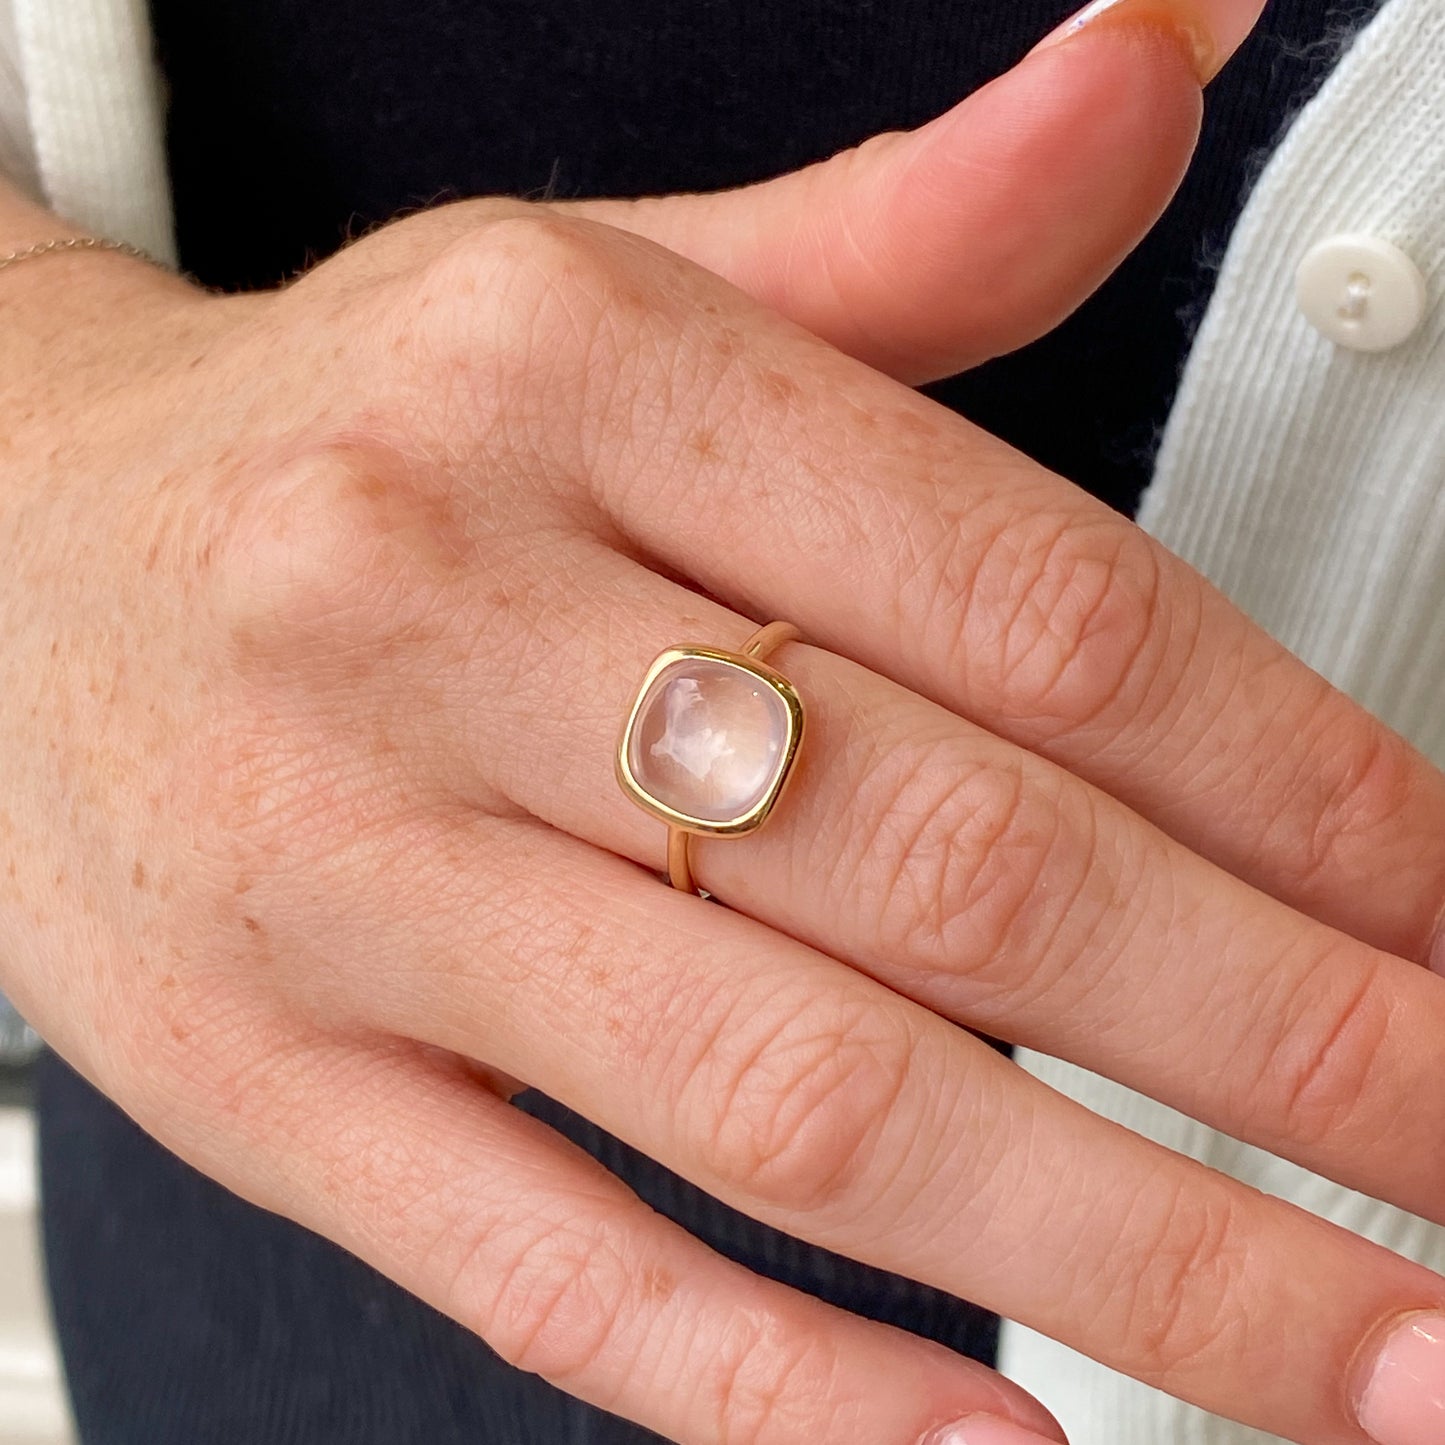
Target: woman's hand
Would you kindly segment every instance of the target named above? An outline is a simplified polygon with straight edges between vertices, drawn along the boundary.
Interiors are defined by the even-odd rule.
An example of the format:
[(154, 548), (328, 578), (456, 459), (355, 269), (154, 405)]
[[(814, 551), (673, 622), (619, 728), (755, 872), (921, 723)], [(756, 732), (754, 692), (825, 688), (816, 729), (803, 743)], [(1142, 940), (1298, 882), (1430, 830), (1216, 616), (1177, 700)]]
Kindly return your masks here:
[[(1354, 1402), (1387, 1325), (1414, 1310), (1445, 1308), (1445, 1280), (1091, 1116), (996, 1055), (957, 1022), (1061, 1054), (1358, 1188), (1439, 1219), (1445, 983), (1424, 969), (1445, 894), (1445, 779), (1122, 519), (954, 416), (645, 238), (553, 209), (484, 201), (415, 217), (355, 245), (279, 295), (209, 299), (116, 256), (49, 258), (13, 302), (0, 493), (0, 949), (7, 987), (56, 1047), (170, 1147), (244, 1195), (330, 1236), (483, 1335), (506, 1359), (681, 1441), (914, 1443), (941, 1422), (983, 1414), (1057, 1436), (1047, 1412), (981, 1366), (748, 1273), (645, 1208), (600, 1166), (503, 1101), (516, 1080), (539, 1087), (744, 1211), (821, 1245), (969, 1297), (1197, 1403), (1313, 1445), (1361, 1440)], [(662, 830), (624, 799), (611, 774), (618, 725), (648, 661), (679, 640), (734, 646), (773, 615), (805, 628), (777, 657), (809, 704), (808, 749), (776, 820), (751, 840), (700, 843), (695, 866), (722, 908), (661, 886)], [(915, 355), (987, 354), (958, 317)], [(1139, 45), (1107, 40), (1093, 63), (1138, 65)]]

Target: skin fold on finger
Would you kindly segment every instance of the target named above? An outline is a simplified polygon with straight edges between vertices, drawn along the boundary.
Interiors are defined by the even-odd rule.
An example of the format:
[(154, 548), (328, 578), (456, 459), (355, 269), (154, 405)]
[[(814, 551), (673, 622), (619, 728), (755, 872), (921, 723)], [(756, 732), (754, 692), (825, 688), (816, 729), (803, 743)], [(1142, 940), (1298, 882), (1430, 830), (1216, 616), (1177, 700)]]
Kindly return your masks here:
[[(811, 717), (797, 777), (767, 827), (750, 839), (696, 842), (693, 867), (705, 887), (728, 904), (861, 970), (953, 1021), (1063, 1057), (1344, 1184), (1445, 1223), (1445, 1165), (1434, 1142), (1445, 1132), (1445, 1104), (1434, 1085), (1445, 1022), (1445, 980), (1321, 925), (1227, 875), (1092, 786), (847, 660), (792, 643), (776, 659), (801, 690)], [(565, 831), (639, 861), (661, 863), (664, 828), (625, 800), (612, 774), (617, 731), (648, 661), (669, 642), (740, 646), (753, 625), (603, 547), (565, 534), (528, 552), (522, 589), (499, 556), (485, 568), (495, 587), (515, 599), (504, 615), (475, 616), (460, 596), (426, 611), (465, 619), (448, 645), (425, 648), (384, 687), (371, 671), (366, 695), (345, 688), (316, 698), (341, 724), (372, 708), (396, 746), (419, 761), (423, 793), (484, 803), (494, 792)]]
[[(919, 1445), (934, 1427), (976, 1414), (1008, 1421), (1044, 1439), (1062, 1443), (1065, 1433), (1043, 1406), (995, 1373), (930, 1341), (852, 1315), (722, 1257), (643, 1203), (601, 1165), (555, 1131), (479, 1089), (462, 1061), (405, 1043), (326, 1036), (288, 1047), (284, 1067), (252, 1066), (235, 1123), (254, 1146), (239, 1157), (231, 1135), (208, 1169), (246, 1195), (336, 1241), (483, 1338), (508, 1362), (684, 1445), (786, 1445), (841, 1440)], [(171, 1103), (163, 1133), (184, 1132), (188, 1106)]]
[[(1309, 1445), (1361, 1445), (1343, 1382), (1360, 1345), (1396, 1315), (1445, 1303), (1445, 1280), (1344, 1231), (1156, 1146), (1058, 1096), (985, 1045), (871, 980), (730, 910), (670, 890), (634, 866), (539, 824), (454, 815), (410, 822), (389, 845), (339, 853), (320, 919), (291, 903), (296, 938), (326, 938), (326, 955), (285, 975), (296, 982), (293, 1003), (341, 1028), (386, 1029), (491, 1058), (735, 1207), (816, 1244), (977, 1301), (1193, 1403)], [(410, 917), (389, 901), (412, 900)]]
[[(508, 414), (572, 419), (511, 442), (532, 464), (591, 489), (603, 529), (747, 615), (787, 616), (814, 642), (845, 654), (1095, 783), (1230, 871), (1337, 928), (1402, 957), (1427, 958), (1445, 897), (1445, 775), (1272, 641), (1197, 574), (1107, 508), (945, 409), (829, 348), (678, 257), (610, 229), (556, 219), (501, 223), (481, 249), (457, 256), (457, 268), (503, 292), (493, 321), (470, 319), (463, 340), (474, 371), (475, 405)], [(523, 324), (528, 355), (548, 355), (546, 371), (508, 369)], [(421, 454), (457, 461), (455, 438), (409, 438)], [(469, 487), (494, 488), (498, 459), (478, 456)], [(561, 307), (548, 277), (563, 270), (575, 281)], [(496, 325), (498, 361), (475, 361), (494, 344), (485, 325)]]

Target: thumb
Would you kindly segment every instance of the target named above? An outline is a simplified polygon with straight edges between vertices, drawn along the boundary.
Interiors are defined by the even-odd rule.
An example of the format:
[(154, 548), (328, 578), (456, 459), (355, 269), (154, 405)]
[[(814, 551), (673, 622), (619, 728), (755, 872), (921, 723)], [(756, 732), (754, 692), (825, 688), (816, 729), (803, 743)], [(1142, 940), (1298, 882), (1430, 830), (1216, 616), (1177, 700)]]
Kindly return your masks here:
[(1251, 29), (1264, 0), (1100, 0), (1052, 35), (1012, 70), (916, 131), (884, 133), (822, 162), (767, 182), (721, 193), (555, 203), (556, 207), (644, 235), (710, 269), (848, 353), (913, 385), (956, 373), (1041, 336), (1065, 318), (1105, 279), (1154, 223), (1179, 185), (1198, 135), (1202, 87)]

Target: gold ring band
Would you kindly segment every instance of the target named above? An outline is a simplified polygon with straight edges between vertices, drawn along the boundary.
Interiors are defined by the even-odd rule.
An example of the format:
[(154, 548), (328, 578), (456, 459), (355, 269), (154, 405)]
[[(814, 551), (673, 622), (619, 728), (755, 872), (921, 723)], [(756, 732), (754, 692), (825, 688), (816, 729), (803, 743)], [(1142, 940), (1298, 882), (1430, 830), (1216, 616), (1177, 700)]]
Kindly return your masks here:
[(623, 728), (616, 755), (617, 778), (629, 798), (668, 826), (667, 875), (674, 888), (698, 894), (691, 866), (691, 841), (695, 836), (738, 837), (757, 831), (771, 814), (793, 771), (803, 734), (804, 712), (800, 697), (789, 680), (765, 661), (776, 648), (801, 636), (793, 624), (776, 621), (758, 629), (736, 652), (705, 646), (670, 646), (653, 661), (640, 685)]

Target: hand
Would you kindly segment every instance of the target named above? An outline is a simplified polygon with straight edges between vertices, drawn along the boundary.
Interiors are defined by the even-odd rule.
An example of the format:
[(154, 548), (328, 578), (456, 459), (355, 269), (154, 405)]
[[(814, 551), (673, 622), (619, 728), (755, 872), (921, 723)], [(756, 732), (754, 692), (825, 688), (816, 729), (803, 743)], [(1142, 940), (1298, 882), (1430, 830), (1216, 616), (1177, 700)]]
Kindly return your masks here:
[[(1422, 969), (1445, 888), (1444, 779), (1126, 523), (977, 430), (648, 240), (548, 209), (494, 201), (448, 208), (383, 230), (273, 297), (202, 298), (115, 257), (55, 258), (12, 314), (35, 350), (12, 369), (0, 525), (4, 551), (0, 915), (7, 986), (60, 1050), (167, 1144), (241, 1193), (329, 1235), (484, 1335), (505, 1357), (679, 1440), (913, 1442), (939, 1421), (982, 1412), (1058, 1436), (1042, 1408), (971, 1362), (752, 1276), (651, 1213), (593, 1162), (502, 1102), (512, 1079), (538, 1086), (747, 1212), (831, 1248), (967, 1295), (1196, 1402), (1303, 1441), (1356, 1441), (1350, 1374), (1390, 1318), (1445, 1303), (1440, 1278), (1087, 1115), (947, 1021), (1054, 1050), (1353, 1185), (1440, 1218), (1433, 1079), (1445, 984)], [(647, 661), (674, 640), (738, 641), (766, 615), (799, 621), (810, 641), (778, 656), (810, 704), (809, 750), (777, 819), (751, 841), (700, 845), (696, 866), (721, 909), (660, 886), (661, 830), (623, 800), (610, 775), (616, 728)], [(1099, 39), (1090, 65), (1140, 68), (1138, 47)], [(1197, 105), (1158, 51), (1158, 99)], [(106, 324), (80, 329), (100, 276), (107, 281)], [(1083, 51), (1037, 59), (1063, 84)], [(939, 355), (993, 346), (939, 333)]]

